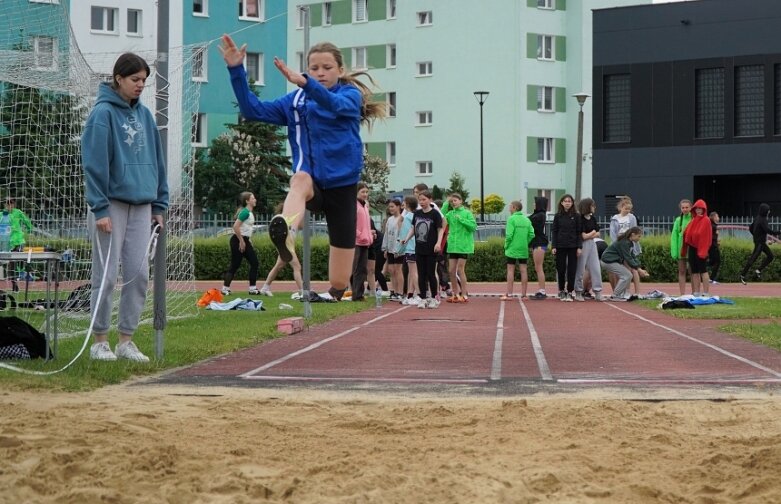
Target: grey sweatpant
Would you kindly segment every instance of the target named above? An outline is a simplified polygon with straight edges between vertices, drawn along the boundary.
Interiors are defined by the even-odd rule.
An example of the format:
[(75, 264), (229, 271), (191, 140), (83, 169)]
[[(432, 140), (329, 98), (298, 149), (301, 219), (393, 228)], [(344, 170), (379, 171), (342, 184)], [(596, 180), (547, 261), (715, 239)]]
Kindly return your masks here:
[(575, 282), (575, 291), (583, 293), (584, 289), (583, 282), (584, 273), (587, 269), (591, 278), (592, 289), (596, 292), (601, 292), (602, 286), (600, 260), (598, 256), (598, 251), (594, 239), (583, 240), (581, 254), (578, 258)]
[[(95, 334), (106, 334), (110, 327), (114, 291), (121, 263), (123, 275), (118, 318), (118, 329), (121, 334), (132, 335), (136, 331), (146, 298), (149, 275), (148, 253), (147, 247), (151, 234), (151, 204), (133, 205), (111, 199), (109, 207), (112, 229), (112, 233), (102, 233), (95, 228), (95, 216), (90, 211), (88, 219), (88, 228), (92, 235), (91, 310), (92, 316), (96, 315), (93, 330)], [(99, 307), (96, 304), (105, 269), (106, 280)], [(104, 262), (108, 256), (108, 267)], [(109, 242), (111, 247), (111, 253), (109, 257)]]
[(613, 297), (629, 298), (627, 290), (632, 279), (633, 275), (629, 269), (621, 263), (609, 263), (601, 262), (602, 268), (609, 272), (617, 275), (618, 279), (616, 286), (613, 291)]

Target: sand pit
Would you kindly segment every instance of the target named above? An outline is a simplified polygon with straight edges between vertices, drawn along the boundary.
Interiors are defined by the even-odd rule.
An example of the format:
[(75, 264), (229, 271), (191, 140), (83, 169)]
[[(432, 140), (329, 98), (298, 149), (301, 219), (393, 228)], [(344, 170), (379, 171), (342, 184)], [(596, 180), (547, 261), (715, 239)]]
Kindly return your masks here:
[(781, 502), (781, 401), (770, 394), (758, 393), (725, 401), (685, 400), (656, 402), (623, 400), (583, 395), (518, 398), (444, 398), (286, 390), (139, 386), (108, 387), (91, 393), (67, 394), (0, 392), (0, 503), (145, 503), (370, 502), (374, 503), (495, 502)]

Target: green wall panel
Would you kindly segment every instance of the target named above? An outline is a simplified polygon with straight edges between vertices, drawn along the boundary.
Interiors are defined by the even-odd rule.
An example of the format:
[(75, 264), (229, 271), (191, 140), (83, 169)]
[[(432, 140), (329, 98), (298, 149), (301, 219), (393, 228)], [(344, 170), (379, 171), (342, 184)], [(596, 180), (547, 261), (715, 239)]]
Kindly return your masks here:
[(309, 4), (310, 14), (310, 24), (314, 27), (323, 25), (323, 13), (322, 4)]
[(386, 68), (386, 62), (387, 50), (385, 45), (376, 45), (372, 46), (367, 46), (367, 64), (370, 69)]
[(566, 163), (566, 139), (554, 138), (555, 150), (555, 161), (557, 164), (562, 163)]
[(562, 11), (566, 10), (566, 0), (556, 0), (555, 2), (555, 6), (556, 10), (562, 10)]
[(384, 160), (386, 159), (386, 142), (371, 142), (366, 144), (368, 154), (374, 156), (378, 157)]
[(369, 21), (377, 21), (386, 19), (386, 0), (368, 0), (368, 17)]
[(343, 24), (350, 24), (352, 21), (352, 5), (350, 0), (333, 1), (331, 5), (332, 13), (332, 25)]
[(555, 87), (555, 112), (566, 112), (566, 99), (567, 101), (566, 93), (566, 89), (562, 87)]
[(528, 7), (532, 7), (536, 8), (537, 6), (537, 0), (527, 0), (527, 5)]
[(527, 58), (537, 58), (537, 33), (527, 33)]
[(538, 148), (537, 141), (538, 141), (537, 137), (527, 137), (527, 162), (537, 162), (538, 156)]
[(566, 37), (560, 36), (555, 36), (555, 61), (566, 61)]
[(527, 109), (532, 111), (537, 110), (537, 91), (539, 86), (533, 85), (527, 85)]
[(351, 48), (347, 48), (339, 47), (343, 57), (344, 68), (348, 71), (352, 68), (352, 52)]

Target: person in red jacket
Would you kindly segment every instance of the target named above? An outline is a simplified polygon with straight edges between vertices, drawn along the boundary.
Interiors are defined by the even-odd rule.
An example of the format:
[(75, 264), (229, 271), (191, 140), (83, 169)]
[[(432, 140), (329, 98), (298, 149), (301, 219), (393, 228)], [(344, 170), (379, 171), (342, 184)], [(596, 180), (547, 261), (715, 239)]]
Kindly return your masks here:
[(694, 203), (692, 210), (693, 217), (683, 233), (683, 243), (680, 257), (688, 257), (691, 274), (692, 291), (694, 296), (700, 295), (700, 287), (702, 287), (702, 295), (708, 295), (709, 287), (709, 277), (707, 266), (709, 251), (712, 241), (712, 231), (711, 222), (708, 216), (706, 204), (701, 198)]

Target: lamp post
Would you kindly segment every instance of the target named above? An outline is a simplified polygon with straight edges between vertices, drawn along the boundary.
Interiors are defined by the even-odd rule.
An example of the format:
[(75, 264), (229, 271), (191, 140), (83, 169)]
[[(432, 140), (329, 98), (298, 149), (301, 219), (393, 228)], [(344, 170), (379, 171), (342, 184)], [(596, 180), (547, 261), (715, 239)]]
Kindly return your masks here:
[(576, 98), (580, 108), (578, 115), (577, 146), (576, 169), (575, 194), (575, 200), (580, 202), (581, 196), (582, 174), (583, 152), (583, 125), (584, 119), (583, 106), (589, 96), (586, 92), (581, 92), (573, 95)]
[(484, 179), (483, 136), (483, 105), (487, 99), (489, 92), (487, 91), (475, 91), (474, 95), (480, 107), (480, 210), (481, 222), (485, 222), (484, 215)]

